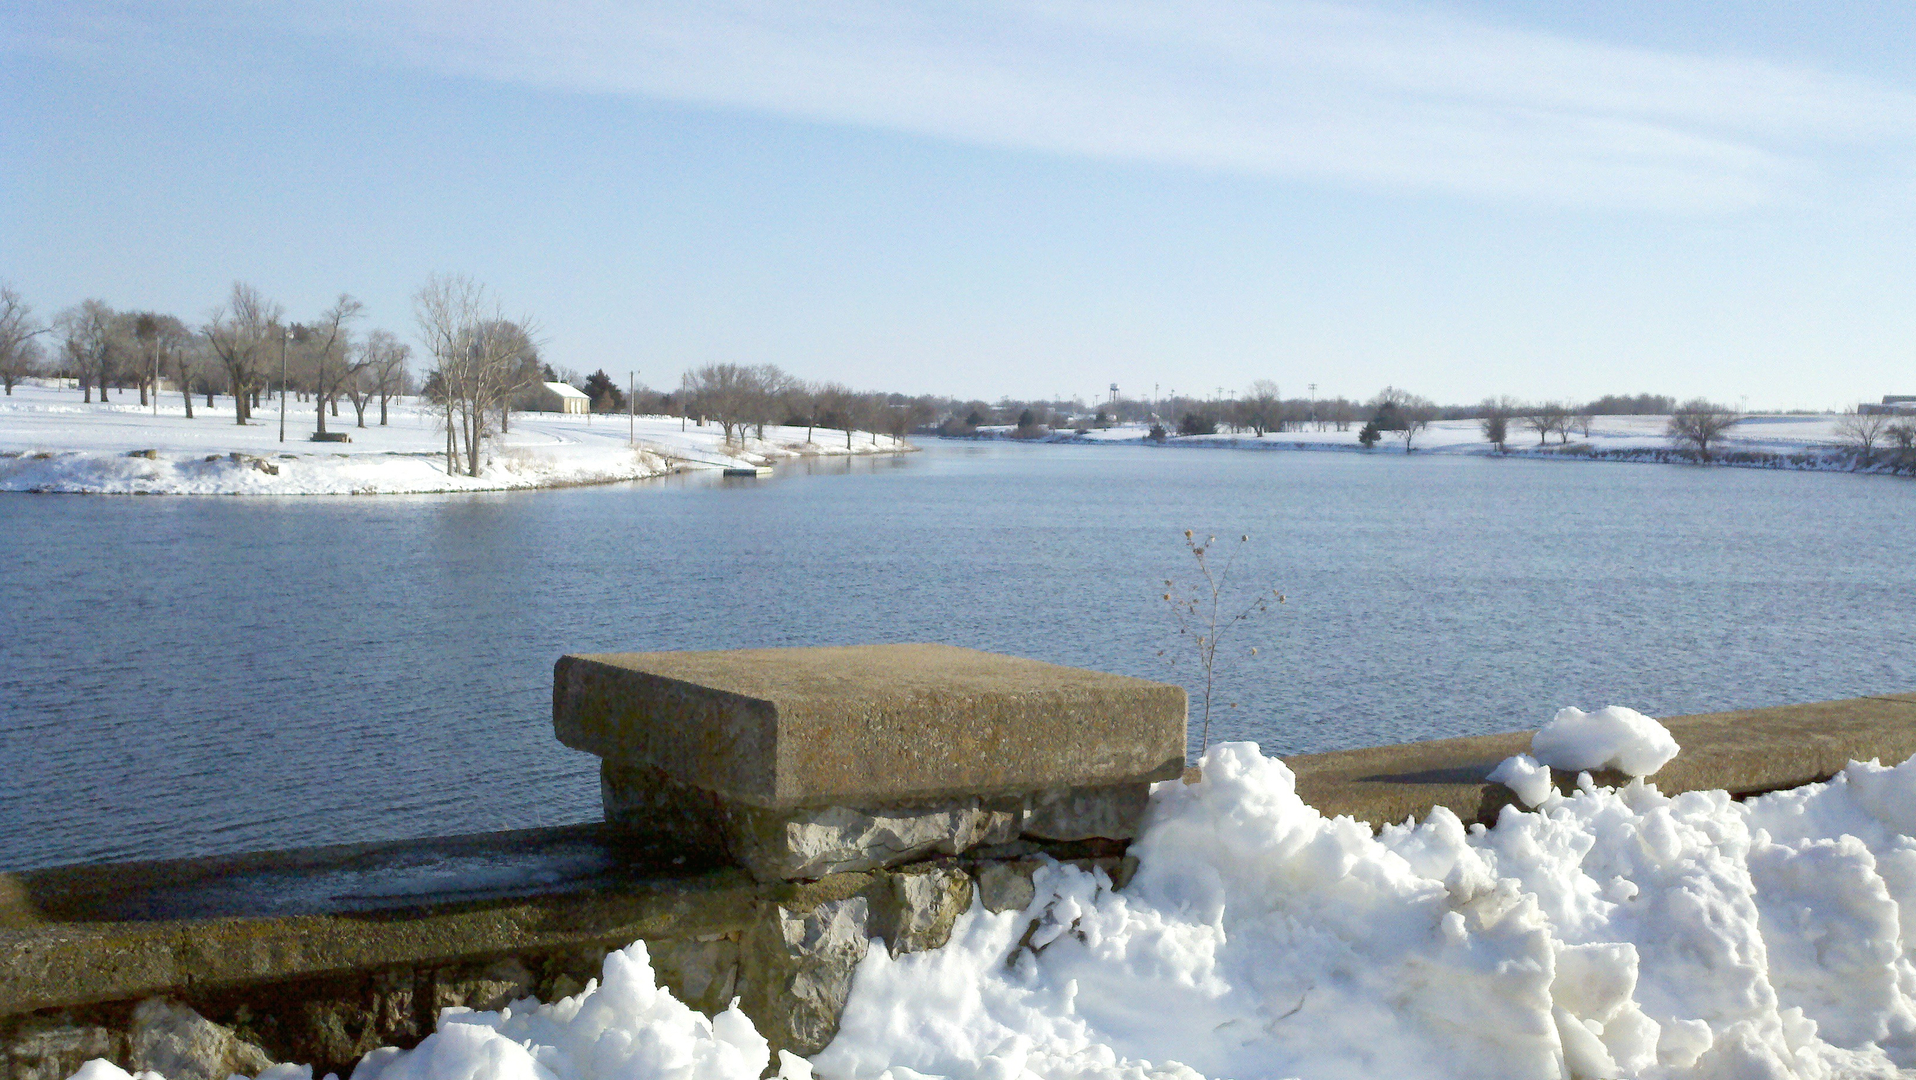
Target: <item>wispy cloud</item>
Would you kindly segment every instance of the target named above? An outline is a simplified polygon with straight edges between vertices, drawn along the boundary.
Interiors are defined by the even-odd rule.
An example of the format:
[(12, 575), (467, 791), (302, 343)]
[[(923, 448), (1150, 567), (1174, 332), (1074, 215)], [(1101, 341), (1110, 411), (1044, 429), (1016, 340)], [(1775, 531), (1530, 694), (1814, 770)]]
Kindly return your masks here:
[[(360, 0), (309, 7), (306, 24), (393, 62), (487, 79), (717, 105), (1007, 147), (1245, 173), (1585, 205), (1721, 210), (1813, 198), (1820, 187), (1848, 182), (1857, 161), (1905, 168), (1916, 145), (1916, 94), (1831, 74), (1742, 58), (1698, 56), (1619, 47), (1426, 13), (1296, 0), (1138, 0), (936, 3), (855, 0), (616, 3), (609, 0)], [(261, 17), (281, 20), (289, 9), (273, 6)]]

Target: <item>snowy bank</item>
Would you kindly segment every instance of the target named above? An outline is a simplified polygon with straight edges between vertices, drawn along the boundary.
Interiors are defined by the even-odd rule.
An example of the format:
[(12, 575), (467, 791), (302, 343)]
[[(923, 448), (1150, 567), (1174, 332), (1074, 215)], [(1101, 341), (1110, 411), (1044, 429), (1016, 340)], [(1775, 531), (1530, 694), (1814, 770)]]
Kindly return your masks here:
[(83, 405), (74, 391), (23, 387), (0, 401), (0, 492), (274, 495), (423, 493), (571, 486), (643, 479), (682, 469), (760, 467), (796, 457), (888, 453), (912, 449), (885, 436), (766, 426), (763, 436), (726, 445), (719, 427), (690, 425), (678, 418), (532, 413), (513, 415), (510, 432), (487, 441), (479, 477), (447, 469), (436, 411), (412, 398), (393, 403), (388, 425), (378, 425), (374, 408), (366, 428), (356, 427), (351, 412), (329, 422), (330, 432), (346, 434), (354, 441), (315, 443), (306, 439), (318, 421), (311, 403), (291, 403), (287, 418), (287, 441), (280, 442), (277, 402), (259, 411), (250, 425), (235, 424), (231, 412), (198, 407), (189, 421), (176, 394), (153, 410), (119, 402)]
[[(1291, 769), (1249, 744), (1223, 744), (1204, 757), (1201, 783), (1158, 785), (1132, 880), (1117, 891), (1103, 873), (1048, 863), (1027, 906), (994, 914), (974, 903), (942, 949), (896, 956), (872, 947), (859, 967), (837, 1039), (809, 1064), (823, 1080), (1040, 1077), (1573, 1078), (1890, 1077), (1916, 1063), (1916, 760), (1894, 768), (1854, 763), (1831, 781), (1736, 802), (1720, 790), (1667, 797), (1645, 782), (1550, 797), (1536, 813), (1507, 808), (1493, 827), (1467, 826), (1441, 807), (1420, 824), (1373, 830), (1349, 818), (1326, 818), (1298, 798)], [(498, 1012), (445, 1011), (434, 1034), (416, 1049), (369, 1054), (354, 1080), (598, 1080), (611, 1077), (748, 1078), (770, 1063), (764, 1042), (736, 1010), (707, 1021), (654, 988), (643, 945), (608, 957), (603, 984), (547, 1006), (524, 1000)], [(804, 1076), (805, 1062), (783, 1059), (781, 1076)], [(84, 1080), (124, 1076), (99, 1062)]]
[[(1539, 459), (1710, 465), (1726, 467), (1916, 475), (1916, 461), (1879, 447), (1868, 463), (1840, 443), (1837, 414), (1749, 416), (1713, 444), (1709, 459), (1700, 458), (1693, 450), (1672, 445), (1665, 432), (1669, 416), (1595, 416), (1589, 433), (1541, 443), (1515, 429), (1502, 453), (1486, 442), (1477, 420), (1434, 421), (1413, 439), (1414, 454), (1459, 455)], [(980, 427), (974, 434), (947, 438), (1098, 445), (1140, 445), (1166, 449), (1218, 449), (1405, 454), (1402, 438), (1389, 432), (1374, 448), (1366, 449), (1358, 441), (1360, 425), (1352, 423), (1346, 430), (1305, 428), (1255, 435), (1248, 432), (1149, 438), (1148, 425), (1129, 424), (1079, 431), (1060, 429), (1029, 438), (1018, 436), (1008, 427)]]

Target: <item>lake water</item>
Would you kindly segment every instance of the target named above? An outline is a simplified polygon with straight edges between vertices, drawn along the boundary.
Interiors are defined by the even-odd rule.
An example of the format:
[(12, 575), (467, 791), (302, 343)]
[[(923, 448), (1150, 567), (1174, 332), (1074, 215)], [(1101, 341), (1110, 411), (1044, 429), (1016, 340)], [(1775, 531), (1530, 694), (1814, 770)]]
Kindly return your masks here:
[(1183, 529), (1250, 535), (1236, 577), (1276, 584), (1288, 601), (1242, 625), (1215, 694), (1213, 738), (1254, 739), (1283, 754), (1535, 726), (1562, 705), (1624, 704), (1663, 715), (1916, 690), (1916, 483), (1885, 477), (1451, 457), (935, 443), (925, 454), (784, 468), (770, 481), (687, 478), (614, 487), (490, 495), (319, 499), (0, 497), (8, 555), (0, 575), (0, 869), (564, 824), (598, 817), (596, 760), (558, 746), (550, 734), (550, 666), (561, 653), (936, 640), (1196, 685), (1195, 665), (1168, 668), (1158, 651), (1177, 646), (1162, 580), (1191, 578)]

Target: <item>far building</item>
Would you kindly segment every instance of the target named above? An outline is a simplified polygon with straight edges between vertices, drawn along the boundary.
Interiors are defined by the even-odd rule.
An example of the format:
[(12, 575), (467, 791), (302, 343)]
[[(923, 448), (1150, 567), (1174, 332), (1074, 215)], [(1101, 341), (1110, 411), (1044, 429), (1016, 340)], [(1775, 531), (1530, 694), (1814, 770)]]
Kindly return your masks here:
[(1857, 410), (1860, 415), (1893, 415), (1916, 414), (1916, 395), (1885, 395), (1880, 404), (1860, 404)]
[(574, 414), (584, 414), (589, 412), (590, 400), (586, 394), (573, 386), (560, 382), (543, 382), (534, 392), (534, 401), (529, 411)]

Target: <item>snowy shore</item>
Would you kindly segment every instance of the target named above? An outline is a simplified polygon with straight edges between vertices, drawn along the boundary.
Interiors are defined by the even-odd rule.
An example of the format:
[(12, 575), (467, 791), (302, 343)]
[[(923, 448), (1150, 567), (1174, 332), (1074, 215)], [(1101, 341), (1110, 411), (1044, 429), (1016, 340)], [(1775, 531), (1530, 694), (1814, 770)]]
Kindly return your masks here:
[[(1573, 433), (1566, 443), (1553, 434), (1546, 444), (1513, 423), (1506, 451), (1500, 454), (1486, 442), (1476, 420), (1437, 421), (1415, 435), (1412, 452), (1422, 455), (1468, 455), (1542, 459), (1655, 463), (1696, 463), (1732, 467), (1821, 471), (1855, 471), (1908, 475), (1915, 471), (1908, 462), (1896, 462), (1894, 450), (1877, 449), (1874, 460), (1864, 468), (1854, 452), (1841, 446), (1836, 429), (1838, 415), (1751, 416), (1729, 430), (1712, 448), (1710, 460), (1699, 462), (1694, 452), (1673, 446), (1665, 434), (1668, 416), (1596, 416), (1588, 435)], [(1060, 429), (1029, 441), (1103, 445), (1148, 445), (1170, 449), (1219, 449), (1372, 453), (1382, 455), (1406, 453), (1400, 436), (1389, 433), (1368, 452), (1358, 443), (1359, 424), (1352, 424), (1348, 430), (1292, 430), (1256, 436), (1249, 433), (1173, 436), (1160, 443), (1149, 438), (1147, 425), (1131, 424), (1078, 432)], [(1010, 428), (994, 427), (956, 438), (1013, 439)]]
[(510, 431), (487, 444), (479, 477), (448, 473), (435, 411), (410, 398), (393, 402), (387, 426), (378, 426), (376, 406), (368, 409), (368, 427), (359, 428), (349, 407), (328, 420), (328, 430), (350, 435), (351, 443), (310, 443), (316, 417), (311, 403), (289, 403), (285, 442), (280, 442), (277, 402), (262, 406), (249, 426), (235, 424), (229, 398), (211, 410), (198, 403), (190, 421), (177, 394), (169, 394), (156, 411), (118, 393), (109, 403), (82, 404), (76, 391), (17, 386), (12, 396), (0, 398), (0, 492), (268, 495), (403, 494), (569, 486), (643, 479), (685, 469), (758, 467), (801, 456), (888, 453), (911, 449), (887, 436), (831, 431), (767, 426), (764, 436), (727, 447), (716, 424), (684, 426), (679, 418), (515, 413)]

